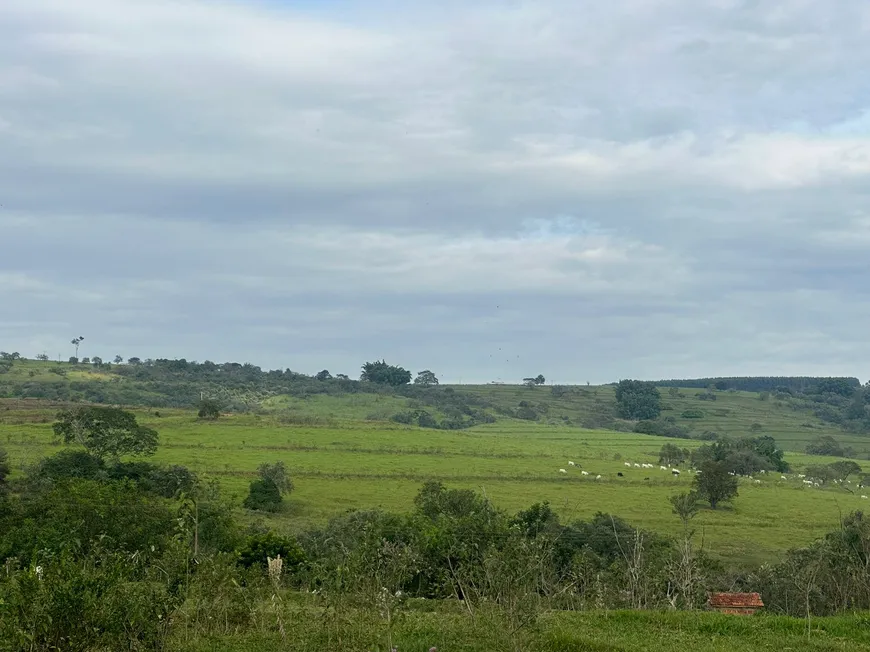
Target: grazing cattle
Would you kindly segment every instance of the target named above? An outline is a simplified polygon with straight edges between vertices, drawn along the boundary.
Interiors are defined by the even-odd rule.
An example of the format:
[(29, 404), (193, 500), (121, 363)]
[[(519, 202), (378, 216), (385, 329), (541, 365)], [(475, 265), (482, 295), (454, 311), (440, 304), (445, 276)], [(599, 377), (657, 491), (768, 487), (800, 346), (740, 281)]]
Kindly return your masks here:
[(781, 480), (787, 480), (787, 477), (785, 475), (781, 475)]
[(629, 468), (631, 467), (631, 463), (629, 462), (624, 462), (624, 466)]
[(668, 469), (668, 467), (662, 465), (661, 467), (660, 465), (660, 470), (667, 471)]
[(645, 477), (644, 479), (645, 481), (649, 481), (650, 479), (649, 477)]
[(567, 470), (560, 467), (559, 472), (563, 474), (567, 474)]
[(587, 476), (590, 474), (586, 471), (581, 471), (581, 474), (585, 476)]
[(760, 484), (762, 483), (761, 480), (756, 479), (755, 481), (754, 479), (754, 483), (756, 484)]
[(865, 495), (861, 495), (861, 499), (866, 499), (869, 498)]
[(574, 464), (576, 463), (572, 461), (568, 461), (568, 465), (574, 467), (572, 466), (577, 466)]
[(619, 477), (624, 477), (624, 474), (622, 472), (618, 472), (617, 475)]
[(680, 471), (677, 469), (672, 469), (671, 471), (673, 476), (678, 476), (680, 475)]
[(636, 468), (641, 468), (641, 465), (638, 463), (634, 463), (633, 467), (634, 466)]

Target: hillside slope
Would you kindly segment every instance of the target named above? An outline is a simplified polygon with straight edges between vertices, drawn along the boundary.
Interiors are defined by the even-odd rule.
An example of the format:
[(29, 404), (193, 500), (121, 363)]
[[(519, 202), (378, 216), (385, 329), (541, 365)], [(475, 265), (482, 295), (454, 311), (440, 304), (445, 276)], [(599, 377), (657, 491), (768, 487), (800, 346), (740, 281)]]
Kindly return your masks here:
[[(49, 401), (106, 403), (153, 408), (193, 408), (203, 395), (219, 400), (228, 412), (263, 412), (279, 415), (285, 424), (328, 425), (346, 420), (393, 421), (443, 429), (461, 429), (502, 419), (516, 419), (592, 429), (631, 431), (636, 424), (616, 419), (614, 387), (491, 385), (460, 385), (425, 388), (412, 385), (390, 388), (348, 379), (319, 380), (287, 370), (264, 371), (254, 365), (193, 363), (182, 360), (160, 360), (142, 364), (76, 364), (18, 359), (0, 371), (0, 398), (36, 398)], [(870, 458), (870, 437), (847, 433), (836, 425), (822, 421), (801, 401), (793, 397), (726, 390), (709, 392), (716, 400), (700, 400), (696, 389), (663, 389), (663, 419), (694, 437), (770, 435), (786, 450), (803, 452), (808, 444), (820, 436), (830, 436), (853, 449), (857, 457)]]

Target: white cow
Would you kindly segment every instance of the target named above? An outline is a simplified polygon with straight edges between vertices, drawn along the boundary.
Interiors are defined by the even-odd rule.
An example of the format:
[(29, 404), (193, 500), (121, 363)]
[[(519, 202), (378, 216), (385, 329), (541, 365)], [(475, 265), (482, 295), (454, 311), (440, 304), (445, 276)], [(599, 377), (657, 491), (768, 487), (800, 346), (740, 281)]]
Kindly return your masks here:
[(568, 465), (574, 467), (572, 466), (577, 466), (574, 464), (576, 463), (572, 461), (568, 461)]
[(600, 480), (602, 477), (602, 475), (598, 474), (595, 479), (598, 480)]
[(560, 467), (559, 472), (563, 474), (567, 474), (567, 470)]
[(624, 466), (630, 468), (632, 466), (630, 462), (624, 462)]
[(581, 474), (585, 476), (587, 476), (590, 474), (586, 471), (581, 471)]

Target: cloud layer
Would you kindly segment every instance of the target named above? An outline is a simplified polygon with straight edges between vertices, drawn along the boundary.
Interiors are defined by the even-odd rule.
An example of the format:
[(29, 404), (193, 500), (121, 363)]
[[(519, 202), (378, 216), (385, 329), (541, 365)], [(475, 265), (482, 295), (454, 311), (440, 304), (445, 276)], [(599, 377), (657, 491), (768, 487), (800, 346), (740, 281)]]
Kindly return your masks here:
[(724, 374), (846, 374), (866, 377), (870, 233), (870, 7), (865, 2), (625, 0), (616, 3), (538, 2), (308, 4), (154, 0), (7, 0), (0, 9), (0, 345), (27, 354), (69, 355), (69, 338), (84, 333), (89, 355), (248, 360), (263, 366), (354, 374), (364, 360), (383, 357), (412, 369), (433, 368), (444, 380), (512, 380), (539, 373), (562, 382)]

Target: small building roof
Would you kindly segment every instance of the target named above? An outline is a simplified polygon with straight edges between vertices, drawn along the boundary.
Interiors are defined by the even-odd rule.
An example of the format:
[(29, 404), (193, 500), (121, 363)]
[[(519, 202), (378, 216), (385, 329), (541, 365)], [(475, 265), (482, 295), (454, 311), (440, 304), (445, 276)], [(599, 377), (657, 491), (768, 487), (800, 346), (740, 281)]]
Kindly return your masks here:
[(709, 600), (710, 607), (739, 608), (752, 608), (763, 607), (764, 604), (759, 593), (755, 592), (749, 593), (729, 593), (722, 592), (711, 594)]

